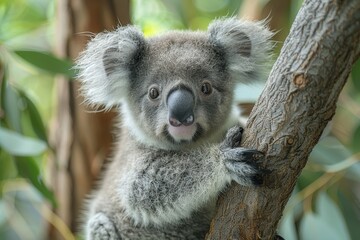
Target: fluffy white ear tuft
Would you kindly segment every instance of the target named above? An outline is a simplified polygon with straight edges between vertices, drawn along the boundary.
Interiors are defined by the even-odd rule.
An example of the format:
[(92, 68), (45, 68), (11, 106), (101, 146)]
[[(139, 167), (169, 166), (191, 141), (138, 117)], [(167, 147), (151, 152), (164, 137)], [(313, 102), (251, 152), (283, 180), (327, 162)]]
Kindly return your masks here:
[(259, 78), (259, 74), (263, 73), (266, 69), (266, 64), (271, 60), (271, 50), (273, 46), (273, 42), (269, 39), (274, 35), (266, 26), (265, 21), (256, 22), (241, 20), (234, 18), (228, 18), (226, 19), (221, 19), (213, 21), (208, 27), (209, 39), (220, 51), (224, 52), (228, 65), (230, 73), (233, 79), (238, 82), (247, 82)]
[(78, 77), (82, 83), (81, 92), (84, 96), (88, 104), (93, 105), (104, 105), (106, 109), (120, 103), (123, 98), (126, 97), (132, 67), (139, 61), (139, 56), (145, 47), (146, 41), (141, 31), (132, 26), (118, 28), (117, 31), (101, 33), (97, 35), (89, 42), (86, 48), (80, 55), (76, 63), (76, 68), (78, 71)]

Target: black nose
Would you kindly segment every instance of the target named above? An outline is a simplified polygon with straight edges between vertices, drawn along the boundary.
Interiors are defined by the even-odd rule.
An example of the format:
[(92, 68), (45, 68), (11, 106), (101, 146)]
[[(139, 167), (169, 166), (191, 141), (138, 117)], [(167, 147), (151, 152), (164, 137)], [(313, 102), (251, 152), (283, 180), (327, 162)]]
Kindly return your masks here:
[(187, 126), (191, 125), (194, 121), (194, 115), (193, 111), (194, 107), (194, 97), (193, 93), (189, 90), (185, 88), (180, 88), (172, 91), (170, 93), (167, 98), (167, 103), (169, 111), (169, 123), (173, 126), (178, 126), (183, 125)]

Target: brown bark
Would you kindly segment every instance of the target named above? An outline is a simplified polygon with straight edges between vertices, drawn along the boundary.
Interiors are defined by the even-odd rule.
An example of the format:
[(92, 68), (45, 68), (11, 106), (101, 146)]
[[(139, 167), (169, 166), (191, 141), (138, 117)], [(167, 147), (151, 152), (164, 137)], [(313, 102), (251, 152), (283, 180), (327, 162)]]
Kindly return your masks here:
[(217, 212), (210, 229), (207, 239), (273, 239), (285, 205), (304, 166), (311, 151), (317, 142), (325, 126), (335, 113), (337, 98), (347, 79), (353, 64), (360, 54), (360, 0), (306, 0), (295, 20), (289, 35), (273, 68), (265, 87), (250, 116), (245, 133), (242, 145), (246, 147), (259, 149), (266, 154), (266, 159), (263, 165), (272, 172), (266, 176), (264, 186), (256, 188), (248, 188), (233, 184), (219, 200)]
[[(58, 110), (53, 129), (52, 140), (56, 153), (56, 159), (51, 171), (52, 184), (55, 190), (59, 205), (57, 213), (73, 231), (78, 230), (76, 225), (79, 221), (79, 215), (84, 203), (84, 198), (89, 192), (103, 164), (109, 152), (113, 138), (111, 133), (113, 124), (114, 113), (89, 113), (90, 109), (86, 109), (82, 103), (83, 99), (78, 96), (79, 83), (66, 79), (59, 79), (57, 83), (58, 105)], [(88, 41), (90, 33), (95, 33), (106, 30), (112, 30), (120, 23), (124, 25), (130, 23), (129, 12), (129, 0), (120, 1), (112, 0), (103, 1), (91, 0), (59, 0), (57, 5), (58, 21), (57, 33), (58, 47), (57, 51), (60, 56), (75, 59)]]

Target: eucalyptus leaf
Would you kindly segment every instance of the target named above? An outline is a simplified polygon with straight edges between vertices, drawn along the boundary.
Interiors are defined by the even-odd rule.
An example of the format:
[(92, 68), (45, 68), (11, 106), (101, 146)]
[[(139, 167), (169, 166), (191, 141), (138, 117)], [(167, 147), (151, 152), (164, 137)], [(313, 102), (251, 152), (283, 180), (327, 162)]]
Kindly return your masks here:
[[(352, 148), (354, 151), (355, 152), (360, 152), (360, 121), (358, 125), (355, 129), (352, 137), (352, 139), (351, 144)], [(360, 81), (360, 75), (359, 77), (359, 83)]]
[(32, 127), (36, 135), (42, 140), (48, 143), (46, 129), (39, 112), (37, 109), (37, 108), (30, 98), (29, 99), (23, 91), (20, 91), (20, 94), (24, 101), (25, 101), (27, 108), (25, 109), (29, 112), (30, 120)]
[[(15, 178), (17, 175), (17, 170), (14, 161), (13, 156), (12, 156), (8, 153), (5, 151), (0, 151), (0, 165), (1, 163), (0, 172), (0, 182), (7, 179)], [(1, 188), (1, 183), (0, 185), (0, 190)], [(0, 191), (0, 195), (1, 197), (1, 193)]]
[(74, 78), (76, 74), (71, 61), (59, 58), (50, 53), (46, 52), (42, 52), (29, 50), (17, 50), (13, 52), (29, 63), (36, 67), (54, 74), (63, 74), (69, 77), (70, 78)]
[(293, 211), (289, 211), (283, 216), (280, 224), (279, 231), (280, 236), (287, 240), (297, 240), (296, 229), (295, 223), (294, 212)]
[[(343, 168), (348, 162), (352, 157), (354, 161), (356, 157), (352, 156), (351, 151), (342, 144), (339, 140), (334, 137), (329, 136), (322, 139), (315, 147), (312, 152), (310, 156), (310, 160), (324, 166), (324, 169), (334, 169), (335, 166), (339, 168)], [(345, 177), (356, 181), (360, 181), (360, 162), (349, 165), (347, 170)], [(360, 141), (360, 124), (359, 127), (355, 132), (353, 136), (353, 142), (354, 150), (359, 147), (357, 146)]]
[(30, 157), (16, 157), (16, 165), (20, 176), (27, 178), (38, 191), (55, 206), (57, 205), (54, 195), (52, 191), (48, 189), (43, 180), (39, 167), (34, 159)]
[(326, 220), (312, 213), (306, 213), (302, 219), (301, 218), (300, 227), (300, 239), (304, 239), (305, 240), (309, 239), (324, 240), (338, 240), (342, 239), (340, 235), (336, 232), (336, 230), (329, 225)]
[(353, 164), (349, 169), (348, 173), (346, 174), (346, 178), (359, 182), (360, 182), (360, 163), (358, 162), (357, 164)]
[(302, 173), (299, 178), (297, 184), (297, 185), (300, 191), (301, 190), (305, 188), (311, 184), (315, 181), (320, 177), (322, 176), (322, 174), (321, 172), (317, 172), (311, 171), (305, 168), (306, 169), (303, 169)]
[(350, 151), (341, 143), (340, 144), (339, 140), (334, 137), (324, 137), (316, 146), (313, 150), (310, 156), (311, 161), (313, 161), (320, 164), (326, 165), (330, 165), (335, 164), (341, 161), (346, 159), (352, 155)]
[(353, 66), (351, 74), (352, 78), (351, 77), (352, 81), (352, 82), (355, 88), (359, 93), (360, 91), (360, 59), (358, 60), (357, 60)]
[(7, 213), (5, 203), (1, 198), (0, 201), (0, 226), (1, 226), (5, 223), (8, 216), (7, 217)]
[(9, 130), (2, 127), (0, 127), (0, 147), (11, 154), (17, 156), (35, 156), (40, 154), (44, 152), (47, 148), (47, 146), (45, 142), (40, 140), (24, 136), (14, 131)]
[(330, 198), (325, 192), (320, 192), (316, 200), (315, 206), (317, 210), (318, 214), (322, 220), (326, 222), (330, 227), (336, 231), (339, 238), (337, 239), (347, 240), (351, 240), (348, 230), (347, 231), (346, 223), (342, 214), (339, 208), (338, 207)]
[(7, 41), (12, 39), (17, 36), (28, 33), (33, 30), (42, 26), (47, 21), (46, 12), (41, 9), (30, 1), (8, 0), (2, 0), (0, 7), (0, 41)]
[(347, 193), (340, 191), (338, 191), (338, 197), (340, 205), (341, 208), (346, 222), (347, 222), (347, 226), (349, 230), (349, 234), (351, 235), (351, 239), (357, 239), (360, 235), (359, 221), (360, 211), (360, 207), (357, 198), (354, 194), (355, 193)]
[(21, 102), (21, 100), (19, 96), (19, 93), (11, 86), (8, 83), (5, 78), (2, 84), (2, 92), (3, 94), (1, 104), (2, 102), (2, 107), (4, 111), (7, 124), (18, 132), (22, 132), (21, 119), (21, 111), (19, 106)]
[(29, 233), (32, 233), (32, 238), (28, 237), (28, 239), (45, 239), (46, 229), (46, 223), (39, 210), (40, 210), (44, 201), (44, 197), (41, 196), (41, 193), (34, 188), (28, 187), (29, 188), (19, 190), (15, 192), (13, 198), (15, 207), (22, 219), (15, 223), (21, 225), (27, 225), (23, 227), (28, 227)]

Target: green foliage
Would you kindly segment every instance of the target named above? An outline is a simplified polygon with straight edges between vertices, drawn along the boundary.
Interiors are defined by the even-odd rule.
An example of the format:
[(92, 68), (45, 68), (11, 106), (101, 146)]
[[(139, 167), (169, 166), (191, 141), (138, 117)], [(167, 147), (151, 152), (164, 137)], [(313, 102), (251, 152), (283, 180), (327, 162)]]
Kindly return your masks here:
[(355, 94), (359, 92), (360, 92), (360, 80), (359, 82), (360, 76), (360, 60), (358, 60), (354, 65), (353, 70), (351, 75), (352, 77), (351, 76), (352, 83), (355, 89), (356, 89)]
[(52, 107), (52, 84), (55, 74), (61, 74), (71, 78), (75, 75), (71, 61), (56, 57), (51, 52), (51, 39), (39, 37), (39, 35), (46, 35), (54, 16), (47, 17), (51, 11), (53, 1), (41, 0), (2, 0), (0, 4), (0, 165), (0, 239), (42, 239), (46, 233), (45, 219), (42, 214), (45, 201), (56, 207), (57, 202), (52, 191), (45, 182), (44, 168), (47, 158), (53, 151), (49, 148), (47, 127)]
[(351, 239), (348, 232), (344, 218), (337, 205), (322, 191), (316, 198), (315, 205), (317, 212), (307, 212), (302, 219), (300, 226), (300, 239), (317, 239), (322, 240), (336, 239), (349, 240)]
[(32, 138), (26, 137), (20, 134), (15, 131), (12, 131), (5, 128), (0, 127), (0, 146), (3, 150), (8, 152), (9, 153), (14, 156), (35, 156), (39, 155), (45, 151), (47, 147), (45, 142)]
[(23, 100), (26, 107), (25, 111), (23, 112), (28, 113), (28, 114), (31, 126), (35, 133), (38, 138), (47, 143), (48, 142), (46, 129), (41, 116), (37, 108), (33, 102), (26, 94), (24, 91), (19, 91), (19, 95), (22, 99)]
[[(0, 206), (7, 205), (7, 200), (10, 194), (23, 192), (10, 188), (20, 179), (28, 180), (28, 186), (38, 190), (38, 194), (41, 194), (43, 198), (48, 200), (54, 206), (56, 206), (56, 201), (52, 192), (46, 185), (43, 180), (41, 160), (44, 155), (48, 151), (48, 146), (45, 128), (41, 117), (34, 103), (27, 97), (25, 92), (16, 89), (9, 84), (6, 77), (5, 68), (1, 69), (4, 74), (2, 75), (1, 84), (0, 108), (2, 115), (0, 119), (0, 163), (2, 167), (0, 171)], [(0, 219), (6, 219), (0, 226), (0, 236), (2, 236), (2, 231), (5, 231), (4, 236), (8, 236), (15, 237), (17, 231), (10, 226), (7, 217), (11, 217), (12, 211), (8, 210), (10, 212), (8, 216), (3, 214), (6, 212), (0, 213)], [(34, 132), (34, 136), (25, 136), (25, 132)], [(27, 129), (29, 128), (25, 123), (32, 122), (32, 129)], [(25, 218), (30, 217), (20, 209), (18, 214), (25, 214)], [(23, 196), (27, 198), (28, 194)], [(25, 204), (29, 206), (30, 202)]]
[(46, 11), (42, 11), (47, 7), (46, 0), (40, 1), (14, 0), (2, 0), (0, 3), (0, 43), (9, 41), (18, 36), (29, 32), (38, 28), (47, 22)]
[(15, 164), (18, 171), (19, 175), (20, 176), (29, 180), (34, 187), (47, 199), (51, 202), (55, 208), (57, 204), (53, 193), (51, 190), (50, 191), (44, 182), (39, 166), (34, 158), (27, 156), (29, 157), (15, 157)]
[(352, 152), (333, 136), (324, 136), (313, 150), (308, 163), (298, 181), (296, 190), (287, 205), (280, 227), (280, 234), (287, 239), (352, 239), (360, 233), (358, 228), (353, 223), (354, 220), (359, 221), (358, 217), (360, 209), (354, 202), (358, 201), (352, 196), (348, 196), (353, 194), (355, 190), (352, 185), (354, 182), (358, 185), (360, 182), (360, 175), (359, 156), (353, 155)]
[(55, 74), (62, 74), (66, 75), (71, 78), (75, 77), (75, 73), (73, 69), (72, 70), (73, 63), (68, 60), (66, 60), (60, 59), (49, 53), (36, 51), (26, 50), (15, 50), (14, 53), (29, 63), (38, 68)]

